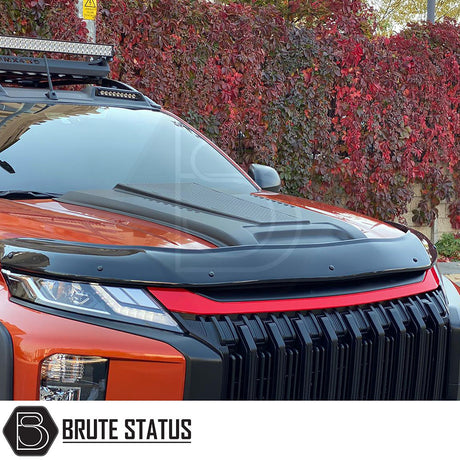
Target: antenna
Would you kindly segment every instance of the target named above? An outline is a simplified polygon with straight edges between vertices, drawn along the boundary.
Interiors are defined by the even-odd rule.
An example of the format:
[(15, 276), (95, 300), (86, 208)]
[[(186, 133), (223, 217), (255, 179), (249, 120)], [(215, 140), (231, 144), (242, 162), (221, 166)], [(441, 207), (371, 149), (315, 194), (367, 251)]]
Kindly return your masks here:
[(44, 61), (46, 69), (48, 82), (49, 90), (46, 94), (46, 95), (49, 99), (56, 100), (58, 99), (56, 92), (54, 90), (53, 86), (47, 58), (44, 55)]

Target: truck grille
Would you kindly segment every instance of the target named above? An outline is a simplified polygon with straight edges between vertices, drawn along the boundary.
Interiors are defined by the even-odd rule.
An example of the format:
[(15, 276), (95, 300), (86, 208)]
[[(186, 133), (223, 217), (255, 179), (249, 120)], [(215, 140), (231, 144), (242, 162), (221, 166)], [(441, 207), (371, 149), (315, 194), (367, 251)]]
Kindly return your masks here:
[(397, 400), (440, 399), (444, 398), (449, 323), (442, 290), (431, 292), (386, 302), (341, 308), (292, 312), (242, 315), (200, 316), (183, 315), (182, 320), (192, 333), (219, 349), (223, 357), (223, 378), (222, 399), (238, 399), (261, 400), (276, 399), (347, 400), (392, 399)]

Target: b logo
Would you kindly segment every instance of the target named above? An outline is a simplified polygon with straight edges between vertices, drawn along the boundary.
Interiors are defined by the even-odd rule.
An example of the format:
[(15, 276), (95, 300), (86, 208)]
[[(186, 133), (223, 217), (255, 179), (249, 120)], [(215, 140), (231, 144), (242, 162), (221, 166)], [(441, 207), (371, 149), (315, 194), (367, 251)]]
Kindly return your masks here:
[(54, 441), (58, 433), (58, 429), (47, 409), (41, 406), (22, 406), (16, 408), (13, 412), (5, 425), (3, 432), (8, 442), (15, 453), (19, 456), (41, 456), (46, 454)]

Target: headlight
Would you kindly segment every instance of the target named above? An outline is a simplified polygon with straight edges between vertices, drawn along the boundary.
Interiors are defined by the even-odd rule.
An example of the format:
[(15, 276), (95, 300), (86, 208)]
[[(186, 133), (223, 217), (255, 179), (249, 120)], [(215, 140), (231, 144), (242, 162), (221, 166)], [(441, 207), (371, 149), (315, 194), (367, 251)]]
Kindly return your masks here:
[(74, 312), (86, 315), (106, 318), (112, 320), (134, 323), (178, 332), (182, 332), (179, 326), (163, 307), (148, 293), (142, 289), (105, 286), (94, 283), (85, 283), (55, 280), (15, 273), (6, 270), (2, 270), (12, 296), (25, 301), (54, 308), (61, 310)]

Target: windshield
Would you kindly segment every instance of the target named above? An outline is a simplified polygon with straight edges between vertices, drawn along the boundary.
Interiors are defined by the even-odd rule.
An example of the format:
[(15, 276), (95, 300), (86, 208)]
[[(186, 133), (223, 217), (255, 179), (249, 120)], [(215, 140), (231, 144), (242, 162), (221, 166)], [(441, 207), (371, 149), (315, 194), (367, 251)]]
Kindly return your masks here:
[(204, 186), (234, 193), (255, 192), (255, 188), (228, 160), (197, 134), (171, 116), (157, 111), (108, 107), (94, 107), (72, 105), (18, 104), (2, 104), (0, 108), (0, 191), (19, 190), (30, 190), (35, 192), (60, 194), (73, 190), (112, 189), (117, 184), (197, 183)]

